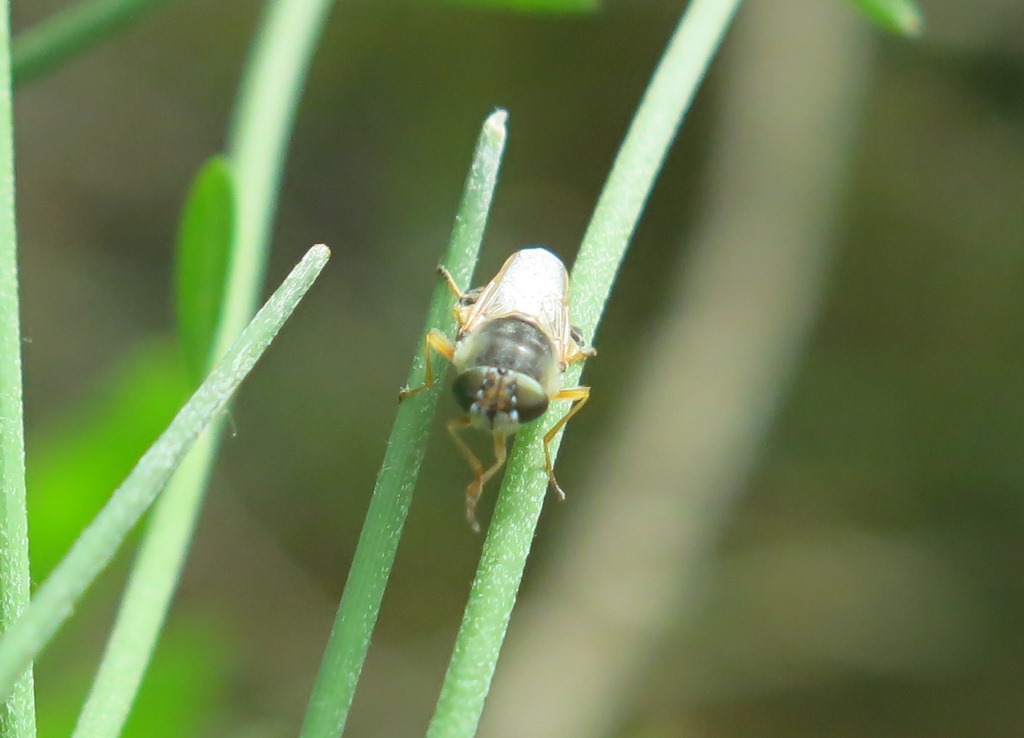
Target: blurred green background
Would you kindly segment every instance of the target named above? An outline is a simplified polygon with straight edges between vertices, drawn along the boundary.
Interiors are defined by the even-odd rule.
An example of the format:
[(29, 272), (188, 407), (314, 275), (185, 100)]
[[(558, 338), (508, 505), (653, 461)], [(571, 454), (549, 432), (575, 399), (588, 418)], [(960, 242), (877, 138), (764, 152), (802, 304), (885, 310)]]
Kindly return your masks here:
[[(557, 686), (538, 698), (517, 692), (517, 648), (529, 653), (530, 620), (515, 617), (481, 735), (545, 735), (494, 715), (557, 713), (562, 736), (1019, 736), (1024, 675), (1024, 449), (1024, 7), (1010, 0), (922, 0), (927, 32), (917, 43), (884, 36), (841, 0), (831, 0), (828, 31), (812, 22), (758, 23), (765, 13), (799, 20), (817, 0), (778, 0), (744, 6), (661, 174), (595, 342), (601, 354), (586, 368), (594, 399), (571, 426), (558, 469), (569, 500), (546, 507), (521, 595), (524, 607), (541, 614), (564, 590), (575, 615), (548, 661), (529, 661), (522, 672)], [(296, 734), (364, 514), (480, 124), (496, 105), (509, 109), (510, 141), (478, 275), (485, 280), (516, 247), (544, 243), (570, 262), (630, 116), (683, 5), (665, 0), (609, 0), (593, 15), (518, 14), (457, 3), (340, 1), (336, 6), (311, 70), (286, 167), (268, 282), (275, 285), (314, 241), (331, 245), (333, 261), (241, 392), (170, 623), (126, 735), (271, 737)], [(17, 168), (33, 579), (40, 582), (187, 392), (174, 346), (172, 279), (177, 218), (190, 180), (203, 161), (221, 148), (239, 75), (262, 5), (254, 0), (175, 0), (73, 64), (16, 92)], [(674, 397), (674, 381), (644, 381), (665, 344), (686, 274), (718, 222), (773, 191), (752, 181), (818, 182), (828, 189), (812, 245), (822, 258), (792, 283), (813, 283), (818, 294), (759, 410), (736, 420), (753, 440), (735, 455), (736, 481), (706, 487), (722, 509), (704, 519), (686, 503), (700, 498), (696, 482), (610, 490), (609, 498), (639, 510), (656, 498), (666, 526), (624, 528), (614, 539), (589, 533), (579, 521), (598, 515), (602, 464), (616, 463), (615, 479), (645, 478), (614, 455), (625, 437), (644, 444), (645, 433), (667, 448), (687, 434), (673, 402), (629, 425), (640, 396)], [(346, 736), (418, 736), (431, 715), (481, 545), (461, 516), (468, 470), (442, 431), (432, 440)], [(131, 556), (125, 551), (37, 667), (41, 736), (68, 735), (97, 663)], [(700, 557), (651, 565), (630, 555), (673, 531), (675, 514), (703, 540)], [(824, 173), (776, 165), (772, 152), (800, 149), (819, 127), (826, 143), (838, 109), (843, 127)], [(631, 630), (585, 602), (624, 577), (637, 587), (619, 606), (640, 616)], [(801, 50), (775, 88), (741, 83), (793, 48)], [(65, 2), (14, 3), (15, 33), (65, 6)], [(617, 571), (578, 555), (575, 540), (607, 546), (606, 559), (631, 563)], [(591, 661), (625, 667), (570, 680), (571, 664)], [(737, 311), (760, 300), (756, 283), (727, 293)], [(785, 200), (772, 209), (800, 233), (800, 203)], [(695, 388), (709, 407), (732, 407), (711, 385)], [(611, 624), (588, 641), (569, 639), (599, 620)], [(807, 129), (774, 124), (773, 111), (798, 116)], [(800, 92), (827, 89), (838, 107)], [(601, 713), (599, 732), (577, 717)], [(437, 426), (457, 408), (445, 397)], [(486, 521), (498, 485), (481, 506)]]

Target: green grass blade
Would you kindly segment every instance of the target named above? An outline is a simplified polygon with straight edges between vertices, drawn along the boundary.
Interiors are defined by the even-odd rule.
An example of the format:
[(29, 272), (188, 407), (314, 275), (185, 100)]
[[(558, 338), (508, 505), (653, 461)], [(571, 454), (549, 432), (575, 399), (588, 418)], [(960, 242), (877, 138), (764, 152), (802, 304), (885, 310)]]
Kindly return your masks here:
[[(434, 362), (439, 371), (435, 387), (400, 404), (348, 578), (312, 694), (301, 734), (302, 738), (337, 738), (343, 731), (407, 515), (443, 379), (444, 362)], [(444, 262), (460, 286), (469, 285), (483, 236), (506, 139), (506, 112), (499, 109), (483, 125)], [(454, 327), (452, 295), (438, 279), (427, 320), (408, 379), (408, 387), (423, 383), (423, 338), (433, 328), (451, 334)]]
[(178, 238), (175, 299), (181, 351), (187, 368), (197, 383), (208, 366), (224, 295), (234, 226), (234, 192), (229, 163), (222, 157), (214, 157), (205, 164), (196, 177), (186, 203)]
[(914, 0), (850, 0), (860, 11), (877, 24), (890, 31), (908, 37), (916, 37), (922, 35), (924, 28), (923, 17)]
[[(29, 605), (30, 580), (26, 500), (20, 318), (18, 283), (15, 208), (12, 101), (11, 96), (9, 2), (0, 0), (0, 630), (7, 631)], [(35, 714), (32, 673), (27, 660), (12, 676), (12, 684), (0, 709), (0, 738), (32, 738), (35, 734)]]
[[(331, 2), (327, 0), (270, 0), (250, 52), (232, 126), (229, 162), (233, 175), (234, 205), (230, 267), (210, 356), (222, 356), (251, 315), (261, 288), (270, 232), (276, 210), (280, 175), (303, 82)], [(221, 424), (219, 420), (200, 439), (172, 479), (157, 504), (137, 558), (99, 672), (81, 716), (74, 738), (117, 735), (123, 725), (166, 617), (204, 497), (206, 481), (216, 455)]]
[[(617, 272), (671, 142), (739, 4), (739, 0), (692, 0), (666, 49), (623, 142), (586, 233), (572, 275), (572, 316), (587, 337), (594, 336)], [(567, 410), (566, 403), (557, 403), (543, 421), (522, 430), (516, 441), (436, 710), (427, 734), (429, 738), (467, 738), (475, 733), (499, 655), (548, 486), (541, 441), (544, 432)], [(566, 387), (577, 383), (583, 368), (577, 364), (566, 373)], [(553, 456), (557, 454), (558, 438), (551, 446)]]
[(13, 74), (14, 83), (19, 84), (41, 76), (88, 49), (142, 17), (145, 11), (167, 2), (167, 0), (85, 0), (57, 14), (33, 28), (19, 34), (14, 41), (12, 50)]
[(195, 512), (201, 505), (207, 478), (217, 451), (222, 419), (216, 418), (198, 439), (175, 472), (167, 489), (159, 500), (138, 553), (101, 663), (75, 727), (72, 738), (111, 738), (120, 734), (129, 715), (163, 627), (193, 533)]
[(327, 248), (323, 245), (312, 248), (269, 300), (152, 447), (147, 452), (47, 580), (40, 587), (24, 614), (6, 630), (0, 640), (0, 696), (8, 696), (22, 673), (71, 613), (76, 602), (112, 558), (126, 535), (153, 501), (174, 470), (210, 422), (222, 412), (244, 378), (250, 371), (322, 270), (329, 256)]
[(220, 320), (224, 329), (212, 353), (219, 356), (252, 314), (263, 281), (268, 239), (276, 212), (281, 173), (304, 79), (333, 0), (269, 0), (256, 42), (251, 48), (229, 137), (229, 157), (236, 185), (235, 249), (232, 255), (232, 278), (229, 283)]

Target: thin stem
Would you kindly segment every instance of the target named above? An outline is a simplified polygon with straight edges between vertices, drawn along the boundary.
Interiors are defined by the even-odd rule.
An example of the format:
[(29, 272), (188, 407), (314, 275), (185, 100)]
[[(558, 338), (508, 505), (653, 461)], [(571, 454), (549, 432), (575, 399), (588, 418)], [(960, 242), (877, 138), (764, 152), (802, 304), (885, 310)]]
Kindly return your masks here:
[(14, 84), (20, 84), (41, 76), (96, 45), (111, 35), (135, 22), (147, 11), (167, 2), (167, 0), (86, 0), (58, 13), (35, 27), (21, 33), (14, 40), (12, 50), (12, 67)]
[(143, 455), (135, 467), (41, 587), (24, 615), (11, 625), (0, 640), (0, 695), (9, 694), (16, 678), (49, 641), (96, 576), (111, 560), (127, 534), (155, 499), (187, 452), (214, 418), (218, 416), (327, 263), (330, 253), (324, 245), (311, 249), (264, 306), (159, 438)]
[(18, 677), (71, 613), (75, 603), (112, 558), (130, 530), (150, 505), (202, 432), (225, 408), (235, 392), (319, 274), (329, 257), (328, 249), (321, 245), (311, 249), (273, 295), (167, 428), (150, 448), (37, 592), (26, 611), (0, 638), (0, 696), (8, 695)]
[[(234, 234), (225, 297), (210, 356), (214, 359), (224, 353), (251, 315), (262, 283), (270, 233), (277, 206), (280, 175), (306, 73), (332, 0), (271, 0), (252, 48), (241, 88), (231, 135), (230, 163), (234, 178), (236, 196)], [(151, 657), (178, 582), (205, 493), (206, 482), (216, 456), (222, 421), (216, 421), (181, 465), (159, 501), (140, 548), (104, 657), (73, 738), (119, 735)]]
[[(401, 404), (390, 436), (350, 572), (309, 703), (301, 734), (302, 738), (337, 738), (343, 731), (398, 546), (424, 454), (445, 368), (436, 362), (435, 389), (415, 396)], [(506, 138), (506, 112), (498, 110), (487, 119), (482, 130), (444, 262), (458, 284), (465, 286), (470, 282), (484, 232)], [(427, 320), (408, 379), (408, 386), (418, 386), (423, 380), (423, 341), (431, 328), (450, 333), (454, 326), (452, 294), (438, 281)]]
[[(623, 142), (586, 233), (572, 274), (572, 316), (586, 336), (594, 336), (617, 272), (665, 156), (698, 87), (739, 4), (739, 0), (692, 0), (668, 45)], [(540, 438), (567, 409), (564, 403), (556, 403), (543, 422), (526, 428), (519, 434), (512, 454), (438, 704), (427, 734), (429, 738), (463, 738), (475, 734), (488, 692), (548, 486)], [(577, 384), (583, 367), (578, 365), (566, 372), (565, 386)], [(552, 456), (556, 455), (560, 438), (552, 443)]]
[(207, 477), (216, 455), (223, 419), (217, 417), (200, 437), (174, 473), (156, 505), (137, 555), (99, 668), (77, 722), (72, 738), (112, 737), (119, 735), (126, 721), (164, 624), (193, 533), (196, 513), (201, 505)]
[(221, 326), (211, 354), (219, 356), (252, 314), (262, 284), (268, 249), (267, 245), (277, 207), (281, 173), (304, 80), (333, 0), (270, 0), (255, 42), (251, 48), (229, 136), (229, 158), (236, 184), (235, 248), (231, 256), (231, 270), (220, 321)]
[[(16, 238), (12, 108), (10, 70), (9, 2), (0, 0), (0, 631), (7, 631), (28, 606), (30, 579), (25, 477), (21, 345)], [(11, 678), (16, 679), (9, 697), (0, 708), (0, 738), (30, 738), (35, 735), (35, 720), (32, 672), (27, 661)]]

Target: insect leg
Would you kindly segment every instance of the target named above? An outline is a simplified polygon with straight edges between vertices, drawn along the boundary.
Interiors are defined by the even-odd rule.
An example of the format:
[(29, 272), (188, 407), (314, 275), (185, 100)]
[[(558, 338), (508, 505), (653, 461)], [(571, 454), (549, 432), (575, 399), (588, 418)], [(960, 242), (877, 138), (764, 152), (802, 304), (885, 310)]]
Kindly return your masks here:
[(467, 416), (450, 419), (446, 425), (448, 431), (456, 445), (467, 462), (473, 470), (476, 477), (478, 478), (482, 476), (483, 470), (482, 464), (473, 452), (458, 434), (458, 431), (471, 425), (471, 419)]
[(585, 359), (596, 355), (597, 351), (592, 346), (588, 346), (585, 341), (581, 330), (576, 325), (570, 325), (570, 335), (574, 343), (573, 350), (567, 358), (565, 364), (572, 364)]
[(449, 290), (457, 300), (461, 301), (464, 297), (464, 293), (460, 289), (455, 282), (449, 270), (444, 266), (438, 263), (437, 268), (438, 274), (443, 278)]
[(565, 493), (558, 484), (555, 476), (551, 459), (549, 446), (553, 438), (586, 403), (590, 395), (590, 387), (579, 387), (563, 389), (550, 399), (555, 400), (571, 400), (575, 401), (570, 409), (545, 435), (543, 439), (543, 446), (545, 455), (546, 467), (549, 477), (549, 486), (561, 500), (565, 500)]
[(453, 309), (453, 314), (457, 321), (460, 330), (465, 327), (469, 314), (469, 308), (476, 303), (481, 293), (481, 288), (475, 288), (462, 292), (455, 282), (449, 270), (439, 263), (437, 269), (438, 273), (443, 279), (447, 287), (457, 301)]
[(485, 471), (480, 461), (458, 434), (458, 431), (471, 425), (471, 419), (467, 416), (450, 420), (446, 425), (448, 431), (459, 450), (474, 472), (475, 480), (466, 488), (466, 514), (469, 524), (474, 531), (479, 532), (480, 528), (475, 516), (475, 508), (481, 494), (483, 486), (502, 466), (505, 462), (506, 456), (506, 436), (501, 433), (493, 433), (496, 462)]
[(505, 433), (493, 432), (493, 439), (495, 462), (485, 471), (481, 474), (478, 473), (477, 477), (466, 489), (466, 514), (469, 525), (476, 532), (480, 533), (480, 527), (475, 514), (476, 507), (482, 493), (483, 487), (505, 464), (507, 451), (506, 446), (506, 437)]
[(404, 387), (399, 391), (399, 402), (409, 397), (428, 389), (434, 385), (434, 379), (431, 358), (431, 348), (451, 363), (454, 355), (454, 345), (446, 336), (433, 328), (425, 337), (424, 346), (425, 368), (425, 380), (423, 384), (414, 388)]
[(592, 347), (586, 346), (576, 346), (574, 351), (569, 355), (565, 363), (567, 366), (597, 355), (597, 350)]

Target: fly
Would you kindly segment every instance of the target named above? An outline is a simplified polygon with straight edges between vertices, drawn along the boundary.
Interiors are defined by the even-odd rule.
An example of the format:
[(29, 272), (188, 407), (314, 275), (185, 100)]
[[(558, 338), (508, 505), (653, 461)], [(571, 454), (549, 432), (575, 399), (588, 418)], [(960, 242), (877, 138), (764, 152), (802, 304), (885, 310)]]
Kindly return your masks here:
[[(555, 477), (549, 447), (551, 440), (588, 401), (591, 388), (582, 386), (562, 388), (563, 374), (569, 365), (596, 354), (570, 320), (568, 299), (569, 283), (565, 267), (555, 255), (543, 248), (530, 248), (514, 252), (487, 286), (462, 292), (446, 268), (439, 266), (438, 271), (457, 301), (454, 311), (458, 329), (454, 343), (440, 331), (431, 330), (425, 338), (425, 382), (418, 387), (401, 389), (400, 400), (430, 388), (434, 383), (431, 361), (431, 349), (452, 363), (457, 373), (453, 386), (454, 397), (467, 415), (449, 421), (446, 428), (476, 476), (466, 489), (466, 517), (472, 529), (481, 530), (474, 513), (484, 485), (500, 470), (506, 461), (507, 439), (523, 425), (543, 416), (551, 400), (572, 400), (571, 408), (544, 436), (543, 443), (549, 486), (563, 500), (565, 496)], [(492, 433), (495, 462), (486, 469), (458, 433), (471, 425)]]

